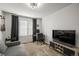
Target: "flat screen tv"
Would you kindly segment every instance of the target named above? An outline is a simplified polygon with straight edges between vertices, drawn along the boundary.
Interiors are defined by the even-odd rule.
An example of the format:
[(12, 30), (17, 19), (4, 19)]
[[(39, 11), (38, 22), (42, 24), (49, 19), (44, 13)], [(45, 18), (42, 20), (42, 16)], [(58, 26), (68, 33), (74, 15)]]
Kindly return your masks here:
[(75, 30), (53, 30), (52, 33), (53, 41), (55, 41), (67, 44), (68, 45), (75, 46), (75, 39), (76, 41), (75, 36), (76, 38), (75, 34), (76, 36)]

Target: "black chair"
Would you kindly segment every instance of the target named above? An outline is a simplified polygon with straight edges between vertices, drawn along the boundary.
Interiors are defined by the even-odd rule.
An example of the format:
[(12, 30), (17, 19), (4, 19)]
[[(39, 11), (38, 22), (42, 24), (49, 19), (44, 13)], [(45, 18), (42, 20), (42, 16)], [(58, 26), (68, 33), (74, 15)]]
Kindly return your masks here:
[(38, 33), (37, 36), (37, 41), (43, 43), (44, 45), (45, 37), (43, 34), (43, 33)]

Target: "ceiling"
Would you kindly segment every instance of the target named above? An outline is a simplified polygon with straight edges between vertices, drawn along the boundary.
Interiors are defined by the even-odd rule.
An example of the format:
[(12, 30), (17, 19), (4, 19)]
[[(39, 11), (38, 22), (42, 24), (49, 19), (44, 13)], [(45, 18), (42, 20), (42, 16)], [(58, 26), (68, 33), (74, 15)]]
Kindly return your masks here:
[(41, 18), (51, 14), (69, 5), (71, 4), (69, 3), (43, 3), (39, 8), (33, 9), (29, 8), (25, 3), (0, 3), (0, 10), (7, 11), (7, 12), (14, 13), (20, 15), (31, 17), (37, 17)]

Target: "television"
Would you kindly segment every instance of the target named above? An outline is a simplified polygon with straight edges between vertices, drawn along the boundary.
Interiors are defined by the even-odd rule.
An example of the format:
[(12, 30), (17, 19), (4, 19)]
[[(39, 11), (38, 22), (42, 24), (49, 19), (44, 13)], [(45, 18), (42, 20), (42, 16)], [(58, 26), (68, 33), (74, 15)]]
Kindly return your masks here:
[(76, 34), (75, 30), (53, 30), (52, 33), (53, 41), (57, 42), (70, 46), (75, 46), (76, 37), (75, 39), (76, 35)]

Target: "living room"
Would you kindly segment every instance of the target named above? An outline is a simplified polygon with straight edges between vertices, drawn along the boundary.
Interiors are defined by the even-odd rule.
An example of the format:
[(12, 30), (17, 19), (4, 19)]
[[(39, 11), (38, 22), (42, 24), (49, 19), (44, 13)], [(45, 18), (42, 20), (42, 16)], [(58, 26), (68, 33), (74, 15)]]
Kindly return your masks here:
[[(79, 19), (78, 21), (79, 17), (79, 3), (40, 3), (42, 4), (36, 3), (0, 3), (0, 55), (3, 56), (78, 56), (79, 54), (79, 42), (78, 44), (79, 40), (78, 40), (79, 38)], [(60, 38), (62, 37), (61, 35), (65, 36), (63, 37), (65, 38)], [(63, 33), (65, 33), (65, 34), (61, 34)], [(30, 8), (29, 6), (30, 4)]]

